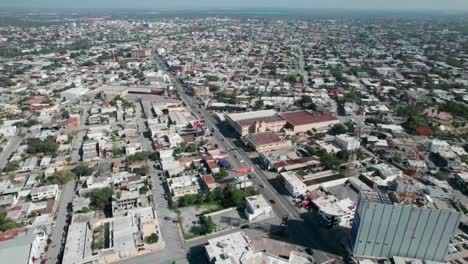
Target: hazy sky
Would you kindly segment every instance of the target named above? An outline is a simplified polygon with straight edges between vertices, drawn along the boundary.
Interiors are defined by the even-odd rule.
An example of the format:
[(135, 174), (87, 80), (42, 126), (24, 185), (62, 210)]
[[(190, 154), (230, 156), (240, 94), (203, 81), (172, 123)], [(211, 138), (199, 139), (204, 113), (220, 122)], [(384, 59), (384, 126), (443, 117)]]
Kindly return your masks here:
[(163, 9), (179, 9), (202, 8), (240, 8), (244, 7), (295, 8), (342, 8), (346, 9), (350, 8), (369, 9), (420, 9), (443, 10), (464, 10), (468, 11), (468, 0), (0, 0), (0, 7), (63, 8), (140, 8)]

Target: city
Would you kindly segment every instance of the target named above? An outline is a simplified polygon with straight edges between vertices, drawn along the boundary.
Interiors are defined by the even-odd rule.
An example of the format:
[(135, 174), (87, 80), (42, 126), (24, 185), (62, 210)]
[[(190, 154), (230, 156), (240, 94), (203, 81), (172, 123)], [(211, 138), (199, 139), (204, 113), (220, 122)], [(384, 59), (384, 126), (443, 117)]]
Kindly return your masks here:
[(219, 263), (227, 264), (432, 263), (468, 264), (468, 12), (441, 14), (436, 12), (418, 13), (330, 12), (319, 15), (302, 10), (275, 13), (238, 11), (153, 13), (149, 11), (17, 11), (0, 11), (0, 246), (0, 258), (12, 263), (81, 264), (116, 263), (140, 264)]

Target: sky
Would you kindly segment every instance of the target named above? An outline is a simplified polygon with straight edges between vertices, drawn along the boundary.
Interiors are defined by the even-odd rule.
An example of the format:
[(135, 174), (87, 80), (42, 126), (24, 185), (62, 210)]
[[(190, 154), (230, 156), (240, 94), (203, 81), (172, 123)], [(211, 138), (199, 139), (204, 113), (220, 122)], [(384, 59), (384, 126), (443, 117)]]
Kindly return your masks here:
[(0, 0), (0, 8), (10, 7), (19, 8), (119, 8), (171, 9), (179, 9), (184, 10), (196, 8), (200, 9), (217, 8), (317, 8), (362, 9), (377, 9), (386, 10), (390, 9), (427, 10), (449, 10), (468, 11), (468, 0)]

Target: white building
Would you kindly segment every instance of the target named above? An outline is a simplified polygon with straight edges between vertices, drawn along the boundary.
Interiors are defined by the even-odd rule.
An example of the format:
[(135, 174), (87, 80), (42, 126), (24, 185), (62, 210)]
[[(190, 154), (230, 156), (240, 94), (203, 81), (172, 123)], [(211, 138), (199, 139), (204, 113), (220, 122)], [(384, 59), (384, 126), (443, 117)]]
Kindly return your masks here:
[(77, 99), (88, 92), (89, 90), (85, 88), (81, 88), (77, 87), (78, 88), (71, 88), (62, 92), (61, 91), (61, 96), (66, 99), (68, 100), (72, 100)]
[(2, 126), (4, 127), (0, 127), (0, 135), (2, 135), (4, 137), (11, 137), (16, 135), (17, 134), (17, 130), (16, 126)]
[(254, 250), (247, 236), (242, 232), (238, 232), (226, 235), (214, 238), (208, 240), (208, 244), (205, 248), (209, 263), (224, 264), (234, 264), (247, 263), (246, 261), (254, 255)]
[(45, 247), (47, 244), (47, 236), (45, 232), (39, 229), (33, 230), (31, 229), (26, 232), (21, 232), (14, 237), (0, 242), (0, 258), (2, 263), (10, 263), (14, 264), (18, 263), (25, 264), (31, 264), (38, 263), (41, 258), (45, 255)]
[(350, 226), (354, 218), (355, 208), (355, 204), (351, 199), (347, 198), (342, 200), (338, 200), (335, 196), (331, 195), (327, 195), (325, 196), (321, 196), (313, 201), (314, 205), (318, 208), (319, 212), (322, 222), (328, 226), (333, 226), (337, 225), (346, 226)]
[(24, 172), (29, 171), (33, 171), (35, 168), (37, 164), (38, 158), (34, 156), (26, 159), (22, 166), (20, 171)]
[(342, 135), (337, 135), (334, 140), (336, 144), (342, 148), (343, 150), (352, 151), (356, 150), (360, 148), (360, 141), (357, 139), (351, 136), (344, 134), (340, 134)]
[(182, 176), (180, 177), (169, 178), (168, 181), (168, 185), (171, 192), (174, 197), (178, 197), (190, 194), (196, 194), (199, 192), (200, 188), (197, 177), (189, 176)]
[(52, 184), (54, 185), (47, 185), (39, 187), (36, 187), (32, 189), (30, 194), (33, 201), (37, 201), (39, 200), (46, 199), (55, 198), (58, 193), (59, 188), (57, 184)]
[(280, 173), (284, 181), (285, 187), (292, 196), (295, 197), (306, 193), (307, 189), (307, 185), (296, 176), (294, 171), (289, 171), (287, 172)]
[(246, 198), (246, 205), (245, 212), (247, 216), (249, 221), (252, 221), (257, 218), (261, 216), (264, 218), (270, 217), (272, 214), (272, 208), (261, 194), (253, 196), (247, 197)]
[(63, 260), (67, 260), (65, 262), (72, 264), (93, 263), (93, 261), (97, 261), (98, 255), (92, 256), (92, 247), (93, 233), (90, 229), (88, 223), (84, 222), (80, 222), (76, 223), (72, 223), (69, 228), (65, 248)]

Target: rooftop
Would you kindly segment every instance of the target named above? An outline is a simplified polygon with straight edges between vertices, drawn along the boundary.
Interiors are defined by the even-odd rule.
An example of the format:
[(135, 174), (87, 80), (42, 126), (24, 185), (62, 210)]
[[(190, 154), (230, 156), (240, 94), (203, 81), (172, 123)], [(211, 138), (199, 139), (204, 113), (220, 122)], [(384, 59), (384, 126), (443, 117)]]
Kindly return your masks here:
[(251, 119), (262, 118), (268, 117), (275, 116), (277, 112), (274, 110), (264, 110), (260, 111), (256, 111), (245, 113), (241, 113), (229, 114), (228, 116), (231, 120), (236, 121)]
[(334, 121), (338, 120), (337, 118), (331, 115), (314, 115), (306, 111), (296, 111), (294, 112), (290, 112), (280, 113), (279, 115), (290, 124), (296, 126), (315, 123)]
[(250, 134), (243, 137), (256, 146), (266, 145), (279, 142), (283, 141), (281, 139), (276, 133), (272, 132), (262, 132), (260, 133)]

